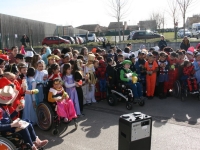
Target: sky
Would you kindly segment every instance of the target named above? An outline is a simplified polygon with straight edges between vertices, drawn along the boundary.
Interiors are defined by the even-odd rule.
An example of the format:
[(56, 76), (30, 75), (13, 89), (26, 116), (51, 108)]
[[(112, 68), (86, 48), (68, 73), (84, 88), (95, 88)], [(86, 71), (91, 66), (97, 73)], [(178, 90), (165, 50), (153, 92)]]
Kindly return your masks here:
[[(75, 27), (85, 24), (99, 24), (103, 26), (108, 26), (110, 22), (115, 22), (116, 20), (113, 16), (112, 18), (110, 14), (111, 7), (109, 7), (109, 0), (0, 0), (0, 13), (29, 19), (52, 23), (59, 25), (71, 25)], [(172, 17), (170, 17), (169, 12), (168, 0), (130, 0), (130, 2), (124, 10), (127, 12), (126, 16), (120, 21), (126, 21), (130, 25), (136, 25), (139, 21), (144, 20), (149, 20), (151, 12), (158, 12), (162, 13), (165, 19), (165, 27), (173, 27)], [(200, 6), (200, 0), (194, 0), (195, 2), (191, 6), (186, 16), (191, 16), (194, 14), (199, 14), (198, 4)], [(182, 26), (182, 18), (180, 14), (179, 26)]]

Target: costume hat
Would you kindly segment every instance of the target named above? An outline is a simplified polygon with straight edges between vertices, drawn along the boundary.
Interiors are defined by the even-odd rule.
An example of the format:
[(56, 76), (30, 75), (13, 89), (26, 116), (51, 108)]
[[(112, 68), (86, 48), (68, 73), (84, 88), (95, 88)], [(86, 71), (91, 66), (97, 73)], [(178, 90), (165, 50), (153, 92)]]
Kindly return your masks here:
[(194, 53), (194, 47), (189, 47), (186, 53), (189, 54), (193, 55)]
[(133, 63), (129, 60), (124, 60), (122, 63), (123, 65), (128, 64), (132, 65), (131, 64)]
[(11, 104), (17, 97), (19, 93), (16, 89), (15, 91), (12, 86), (7, 85), (5, 86), (1, 89), (0, 90), (0, 103), (3, 104)]

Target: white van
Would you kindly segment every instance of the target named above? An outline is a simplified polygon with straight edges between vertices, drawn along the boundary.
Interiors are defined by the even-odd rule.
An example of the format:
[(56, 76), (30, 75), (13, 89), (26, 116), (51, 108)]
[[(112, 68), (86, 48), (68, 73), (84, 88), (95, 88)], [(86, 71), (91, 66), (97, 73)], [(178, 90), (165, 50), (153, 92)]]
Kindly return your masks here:
[(200, 23), (193, 23), (192, 26), (192, 37), (194, 37), (198, 38), (200, 33)]

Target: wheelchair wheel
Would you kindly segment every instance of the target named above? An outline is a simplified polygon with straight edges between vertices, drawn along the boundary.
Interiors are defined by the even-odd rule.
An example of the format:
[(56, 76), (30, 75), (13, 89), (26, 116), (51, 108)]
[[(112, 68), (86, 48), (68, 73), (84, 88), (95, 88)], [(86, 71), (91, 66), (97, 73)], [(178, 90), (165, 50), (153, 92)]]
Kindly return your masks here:
[(179, 81), (177, 81), (179, 80), (175, 81), (173, 89), (173, 95), (174, 97), (179, 98), (181, 95), (181, 85)]
[(3, 137), (0, 137), (0, 150), (16, 150), (16, 148), (12, 142), (7, 139)]
[(54, 113), (50, 105), (49, 104), (44, 102), (45, 103), (40, 103), (37, 107), (36, 111), (38, 119), (38, 124), (39, 128), (45, 131), (50, 130), (52, 126), (53, 122), (53, 117)]
[(112, 106), (116, 105), (117, 101), (117, 97), (113, 94), (110, 94), (107, 99), (108, 104), (111, 106)]
[(53, 129), (52, 132), (53, 135), (55, 135), (59, 134), (59, 130), (57, 129)]
[(132, 110), (132, 108), (133, 104), (130, 102), (126, 102), (126, 106), (127, 110)]
[(140, 100), (142, 101), (138, 102), (139, 107), (140, 106), (144, 106), (145, 105), (145, 101), (144, 100)]

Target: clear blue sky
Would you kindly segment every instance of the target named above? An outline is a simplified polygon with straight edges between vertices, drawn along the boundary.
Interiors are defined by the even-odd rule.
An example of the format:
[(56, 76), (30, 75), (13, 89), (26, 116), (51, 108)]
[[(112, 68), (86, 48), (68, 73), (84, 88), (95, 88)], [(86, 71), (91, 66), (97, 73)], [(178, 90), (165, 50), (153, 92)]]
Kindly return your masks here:
[[(36, 20), (52, 23), (59, 25), (72, 25), (75, 27), (84, 24), (99, 24), (104, 26), (108, 26), (109, 22), (117, 21), (108, 14), (108, 10), (110, 9), (107, 5), (108, 0), (0, 0), (0, 13), (31, 19)], [(149, 19), (150, 13), (154, 11), (158, 11), (164, 14), (166, 19), (165, 24), (166, 27), (173, 27), (171, 16), (170, 18), (169, 14), (165, 11), (168, 10), (168, 5), (167, 0), (131, 0), (130, 7), (130, 12), (125, 19), (121, 21), (126, 21), (130, 24), (137, 24), (141, 20), (145, 20)], [(187, 15), (187, 16), (191, 16), (194, 14), (198, 14), (199, 12), (198, 6), (200, 5), (200, 1), (196, 0), (195, 5), (192, 5)], [(180, 15), (179, 23), (180, 27), (182, 24), (182, 20)]]

